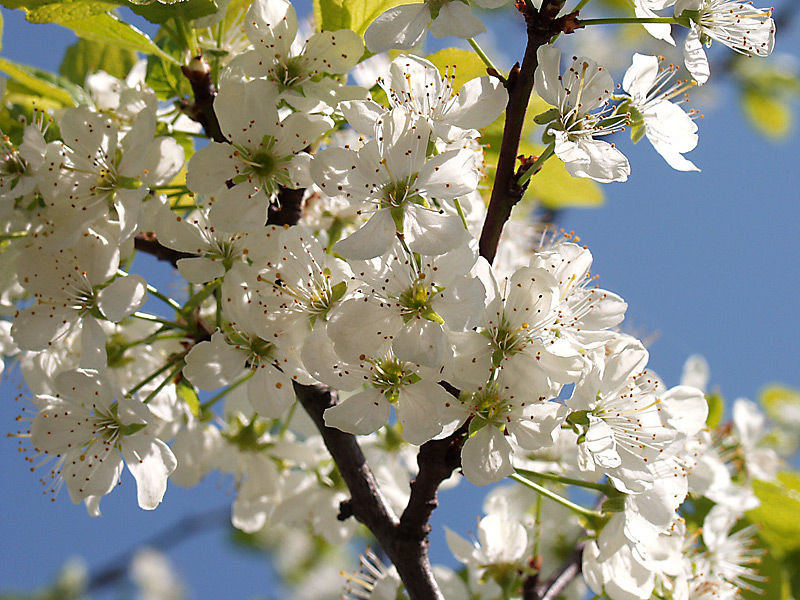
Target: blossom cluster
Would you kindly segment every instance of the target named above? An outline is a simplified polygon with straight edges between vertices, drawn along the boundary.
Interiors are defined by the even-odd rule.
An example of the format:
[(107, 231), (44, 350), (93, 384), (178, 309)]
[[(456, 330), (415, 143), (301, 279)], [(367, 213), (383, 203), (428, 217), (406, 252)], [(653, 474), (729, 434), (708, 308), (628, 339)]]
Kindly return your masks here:
[[(17, 357), (36, 408), (22, 432), (54, 492), (63, 486), (95, 516), (127, 467), (136, 482), (139, 507), (152, 510), (163, 500), (169, 482), (192, 486), (213, 469), (233, 475), (237, 489), (231, 522), (248, 533), (273, 522), (307, 528), (336, 545), (354, 533), (354, 519), (336, 519), (340, 502), (348, 497), (324, 444), (296, 406), (295, 387), (321, 384), (339, 392), (339, 401), (324, 412), (325, 425), (359, 436), (393, 508), (403, 510), (414, 471), (413, 447), (463, 431), (461, 471), (472, 484), (487, 485), (528, 470), (598, 486), (613, 503), (591, 522), (582, 564), (590, 588), (614, 598), (733, 598), (751, 571), (728, 564), (750, 560), (743, 532), (729, 533), (737, 517), (757, 502), (746, 480), (773, 477), (772, 454), (746, 461), (764, 470), (736, 478), (709, 437), (705, 392), (688, 384), (668, 388), (649, 368), (644, 343), (620, 331), (627, 305), (620, 296), (596, 286), (590, 251), (566, 235), (527, 248), (523, 239), (504, 239), (504, 257), (492, 265), (479, 253), (477, 238), (486, 212), (480, 191), (487, 170), (479, 132), (503, 114), (509, 97), (503, 80), (487, 74), (458, 85), (427, 59), (403, 54), (388, 62), (372, 90), (345, 82), (365, 52), (361, 37), (349, 29), (302, 35), (292, 4), (284, 0), (256, 0), (244, 16), (242, 48), (226, 59), (213, 108), (222, 136), (185, 158), (177, 122), (165, 117), (154, 92), (141, 79), (90, 78), (86, 87), (93, 104), (66, 109), (56, 117), (57, 136), (42, 118), (26, 126), (20, 143), (5, 139), (0, 185), (0, 217), (6, 238), (2, 248), (3, 354)], [(670, 100), (688, 88), (653, 56), (636, 55), (618, 93), (610, 75), (592, 59), (577, 56), (562, 74), (560, 50), (547, 43), (539, 49), (534, 89), (552, 109), (536, 117), (546, 142), (572, 175), (605, 182), (626, 180), (629, 161), (614, 145), (598, 138), (632, 126), (677, 170), (697, 169), (682, 155), (695, 147), (698, 133), (691, 115)], [(481, 543), (474, 548), (454, 533), (448, 538), (455, 555), (477, 574), (471, 593), (493, 598), (503, 577), (524, 572), (537, 524), (526, 523), (511, 493), (497, 492), (480, 527)], [(475, 35), (467, 2), (427, 3), (397, 7), (377, 19), (365, 36), (370, 50), (415, 46), (429, 25), (435, 35)], [(167, 250), (190, 292), (183, 303), (168, 296), (130, 269), (135, 255), (155, 245)], [(691, 72), (702, 84), (696, 43), (714, 37), (722, 0), (677, 1), (675, 12), (690, 19)], [(690, 493), (713, 500), (700, 546), (678, 511)], [(772, 49), (772, 21), (742, 15), (758, 34), (730, 46), (763, 55)], [(287, 189), (303, 195), (304, 211), (293, 227), (271, 224), (271, 214), (287, 205)], [(742, 449), (763, 453), (754, 440), (743, 432)], [(638, 3), (637, 10), (663, 9), (668, 3)]]

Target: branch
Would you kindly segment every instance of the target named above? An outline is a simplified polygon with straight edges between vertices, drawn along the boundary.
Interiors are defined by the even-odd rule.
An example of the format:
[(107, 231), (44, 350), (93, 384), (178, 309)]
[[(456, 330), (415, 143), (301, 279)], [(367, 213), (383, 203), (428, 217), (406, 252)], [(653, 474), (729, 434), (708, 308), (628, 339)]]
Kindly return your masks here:
[(191, 258), (196, 257), (196, 255), (171, 249), (161, 245), (158, 241), (154, 233), (145, 233), (136, 235), (134, 239), (134, 246), (136, 250), (152, 255), (159, 260), (169, 262), (173, 267), (177, 268), (177, 261), (183, 258)]
[(324, 425), (324, 410), (334, 405), (336, 399), (335, 392), (321, 386), (307, 386), (294, 383), (294, 387), (297, 398), (314, 422), (351, 493), (351, 501), (342, 506), (341, 519), (351, 515), (368, 527), (396, 568), (400, 577), (404, 583), (410, 600), (444, 600), (433, 575), (427, 553), (427, 536), (408, 535), (409, 526), (402, 526), (380, 490), (354, 435)]
[(224, 506), (202, 513), (183, 518), (138, 545), (136, 549), (130, 550), (116, 557), (103, 568), (91, 575), (86, 588), (86, 592), (93, 592), (115, 583), (127, 574), (132, 560), (139, 548), (150, 547), (165, 551), (206, 530), (230, 524), (230, 507)]
[(267, 225), (293, 225), (297, 224), (302, 216), (303, 202), (303, 197), (305, 192), (305, 188), (294, 189), (286, 188), (281, 188), (279, 194), (277, 203), (271, 203), (269, 207)]
[(563, 0), (544, 0), (539, 13), (523, 7), (527, 28), (528, 40), (522, 64), (515, 65), (509, 74), (507, 86), (509, 95), (503, 135), (491, 197), (479, 243), (480, 253), (489, 263), (493, 262), (504, 225), (510, 216), (512, 208), (523, 196), (524, 188), (517, 185), (515, 169), (522, 131), (528, 105), (534, 83), (534, 74), (538, 65), (537, 52), (539, 47), (547, 43), (556, 34), (560, 32), (559, 23), (555, 17), (563, 4)]
[(433, 511), (438, 506), (437, 491), (440, 484), (452, 475), (453, 471), (461, 466), (461, 448), (469, 429), (469, 420), (457, 430), (445, 439), (428, 441), (421, 446), (417, 458), (419, 469), (417, 477), (411, 484), (411, 492), (408, 504), (401, 517), (400, 526), (404, 534), (409, 537), (419, 537), (424, 540), (430, 532), (430, 526), (428, 522)]
[(578, 542), (570, 556), (563, 563), (555, 574), (549, 578), (547, 582), (538, 587), (536, 591), (536, 596), (532, 596), (531, 600), (555, 600), (566, 588), (582, 571), (582, 555), (585, 543), (583, 542)]
[(183, 73), (190, 83), (194, 94), (194, 102), (185, 107), (189, 117), (201, 124), (206, 132), (214, 141), (222, 143), (227, 142), (213, 108), (213, 104), (217, 93), (209, 65), (203, 56), (196, 56), (190, 60), (189, 64), (181, 67)]

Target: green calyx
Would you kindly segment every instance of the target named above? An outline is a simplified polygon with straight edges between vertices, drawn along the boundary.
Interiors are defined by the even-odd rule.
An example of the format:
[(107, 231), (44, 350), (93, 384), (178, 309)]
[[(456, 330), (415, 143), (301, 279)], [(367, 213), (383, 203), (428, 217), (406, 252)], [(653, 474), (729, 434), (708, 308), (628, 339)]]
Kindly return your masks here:
[(407, 323), (413, 316), (418, 316), (427, 320), (439, 323), (444, 324), (443, 318), (437, 314), (433, 308), (429, 304), (433, 296), (440, 290), (432, 289), (426, 285), (424, 279), (424, 275), (420, 275), (410, 288), (404, 291), (399, 298), (401, 306), (403, 307), (404, 318)]
[(228, 432), (223, 433), (224, 437), (242, 451), (258, 452), (271, 446), (270, 443), (261, 441), (264, 436), (269, 430), (269, 423), (254, 416), (249, 423), (245, 423), (237, 417), (234, 424), (231, 427)]

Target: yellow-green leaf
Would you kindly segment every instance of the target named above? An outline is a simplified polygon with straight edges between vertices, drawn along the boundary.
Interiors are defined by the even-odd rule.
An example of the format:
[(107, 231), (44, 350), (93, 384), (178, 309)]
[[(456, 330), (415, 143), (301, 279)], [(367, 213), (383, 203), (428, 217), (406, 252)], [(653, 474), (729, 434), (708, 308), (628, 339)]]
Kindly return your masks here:
[(765, 135), (772, 138), (784, 138), (791, 132), (793, 121), (792, 112), (789, 106), (781, 100), (755, 89), (744, 90), (742, 97), (742, 106), (745, 114), (755, 128)]
[(318, 30), (328, 30), (351, 29), (362, 36), (370, 24), (381, 14), (388, 9), (401, 4), (408, 4), (408, 0), (313, 0), (314, 17)]
[(781, 424), (797, 426), (800, 422), (800, 391), (780, 384), (773, 384), (763, 389), (760, 394), (760, 400), (768, 416), (777, 423)]
[(447, 48), (425, 57), (430, 61), (444, 74), (446, 69), (454, 70), (454, 89), (457, 90), (466, 82), (477, 77), (487, 75), (486, 66), (482, 60), (473, 52), (461, 49), (453, 48)]
[(713, 393), (705, 395), (708, 406), (708, 410), (707, 425), (711, 428), (716, 428), (722, 421), (724, 415), (725, 407), (724, 399), (718, 394)]
[(74, 106), (73, 96), (65, 89), (56, 86), (44, 80), (38, 70), (0, 57), (0, 70), (32, 92), (39, 95), (44, 98), (56, 102), (61, 106)]
[(525, 197), (535, 199), (546, 208), (555, 210), (576, 207), (595, 207), (603, 204), (603, 194), (599, 185), (591, 179), (572, 177), (566, 170), (563, 163), (557, 157), (553, 157), (546, 161), (541, 171), (532, 177)]
[(199, 398), (194, 388), (183, 381), (177, 386), (177, 391), (178, 397), (186, 403), (191, 412), (195, 417), (199, 417), (201, 405)]
[(757, 480), (753, 481), (753, 490), (760, 500), (761, 505), (747, 513), (748, 519), (761, 524), (761, 536), (770, 546), (773, 552), (780, 558), (783, 554), (800, 548), (800, 473), (785, 471), (778, 474), (777, 480), (773, 482), (768, 482)]

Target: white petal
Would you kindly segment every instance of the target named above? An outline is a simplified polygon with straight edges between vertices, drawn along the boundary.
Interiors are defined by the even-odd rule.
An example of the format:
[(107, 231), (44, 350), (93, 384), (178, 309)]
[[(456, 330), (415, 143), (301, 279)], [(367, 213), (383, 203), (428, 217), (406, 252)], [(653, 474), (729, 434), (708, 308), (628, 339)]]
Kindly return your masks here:
[(336, 243), (333, 250), (350, 260), (364, 260), (381, 256), (389, 250), (395, 238), (396, 228), (389, 209), (385, 208), (377, 211), (366, 224), (347, 238)]
[(515, 473), (511, 459), (513, 451), (509, 443), (502, 432), (495, 425), (488, 424), (467, 440), (462, 448), (462, 466), (464, 474), (469, 481), (476, 485), (487, 485)]
[(465, 149), (444, 152), (427, 161), (419, 172), (417, 183), (419, 189), (438, 199), (453, 199), (467, 194), (475, 190), (480, 180), (480, 174), (475, 164), (476, 156), (475, 152)]
[(375, 389), (368, 389), (347, 398), (338, 404), (325, 410), (324, 415), (325, 424), (329, 427), (334, 427), (346, 432), (358, 435), (365, 435), (375, 432), (388, 421), (392, 407), (385, 399), (382, 391)]
[(102, 371), (106, 369), (107, 365), (106, 338), (105, 332), (96, 319), (90, 316), (84, 318), (81, 329), (81, 347), (80, 368)]
[(392, 347), (397, 357), (403, 360), (430, 367), (435, 369), (441, 367), (449, 350), (449, 344), (446, 336), (440, 324), (423, 318), (414, 317), (395, 335)]
[(97, 294), (97, 304), (104, 316), (113, 322), (118, 322), (137, 311), (145, 303), (147, 294), (146, 281), (141, 276), (133, 274), (123, 277), (119, 277)]
[(456, 400), (437, 383), (425, 380), (403, 387), (400, 392), (396, 407), (398, 419), (403, 427), (403, 438), (412, 444), (421, 445), (439, 434), (442, 430), (442, 424), (439, 417), (440, 410), (447, 403)]
[(248, 398), (255, 411), (261, 416), (272, 419), (280, 417), (294, 402), (295, 396), (291, 378), (271, 365), (261, 365), (256, 371), (255, 375), (248, 381)]
[(397, 6), (388, 10), (377, 17), (366, 30), (364, 37), (367, 48), (374, 53), (383, 52), (391, 48), (408, 50), (420, 43), (425, 36), (426, 28), (430, 23), (431, 19), (430, 9), (427, 3), (420, 3)]
[(443, 213), (415, 204), (408, 206), (404, 214), (404, 235), (409, 246), (413, 251), (426, 256), (434, 256), (441, 255), (459, 246), (469, 234), (460, 218), (454, 214)]
[(696, 23), (692, 22), (690, 31), (687, 35), (683, 49), (685, 66), (692, 75), (698, 84), (702, 85), (707, 81), (710, 75), (710, 69), (708, 60), (702, 43), (700, 39), (700, 28)]
[(450, 37), (452, 36), (467, 39), (474, 37), (487, 31), (481, 20), (474, 16), (471, 12), (468, 5), (457, 1), (444, 3), (441, 7), (439, 14), (429, 27), (431, 34), (438, 38)]
[(185, 359), (186, 365), (183, 370), (184, 375), (194, 385), (200, 389), (207, 390), (214, 390), (229, 383), (243, 371), (247, 357), (245, 353), (229, 345), (225, 340), (225, 335), (218, 330), (212, 336), (211, 340), (202, 342), (192, 347)]
[(455, 105), (449, 109), (444, 117), (444, 121), (465, 129), (480, 129), (490, 124), (504, 112), (508, 102), (508, 93), (506, 89), (496, 78), (486, 76), (470, 80), (459, 89)]
[(137, 495), (139, 506), (144, 509), (149, 510), (155, 509), (162, 499), (166, 490), (168, 477), (176, 468), (177, 462), (173, 453), (163, 441), (146, 435), (134, 435), (125, 438), (121, 446), (121, 451), (125, 459), (127, 467), (137, 482)]
[(203, 284), (224, 275), (225, 273), (225, 268), (223, 263), (204, 256), (196, 257), (179, 259), (176, 263), (178, 270), (181, 275), (187, 282), (195, 284)]

